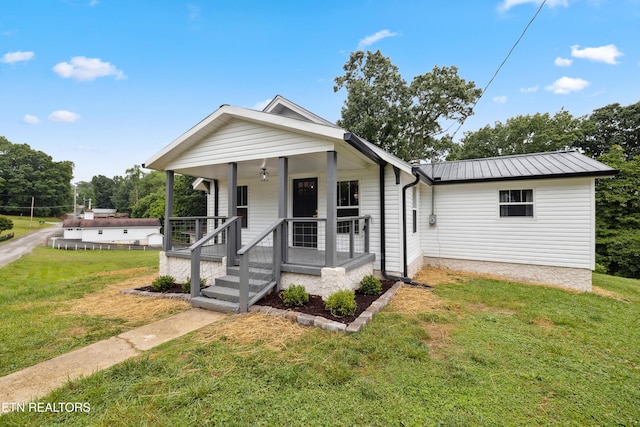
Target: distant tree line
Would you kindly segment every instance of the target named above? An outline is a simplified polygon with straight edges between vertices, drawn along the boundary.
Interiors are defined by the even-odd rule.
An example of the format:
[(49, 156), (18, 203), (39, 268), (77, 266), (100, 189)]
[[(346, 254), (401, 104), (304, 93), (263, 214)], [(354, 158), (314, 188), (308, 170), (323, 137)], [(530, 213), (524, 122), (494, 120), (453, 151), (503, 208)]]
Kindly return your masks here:
[[(87, 207), (91, 199), (91, 207), (116, 209), (120, 212), (129, 213), (131, 217), (146, 218), (164, 218), (165, 206), (165, 189), (166, 177), (164, 172), (158, 171), (144, 172), (137, 164), (126, 170), (125, 175), (109, 178), (103, 175), (94, 176), (90, 182), (83, 181), (78, 183), (77, 190), (78, 201)], [(174, 182), (174, 204), (173, 211), (175, 216), (198, 216), (206, 214), (206, 197), (204, 192), (190, 188), (195, 178), (189, 176), (176, 174)]]

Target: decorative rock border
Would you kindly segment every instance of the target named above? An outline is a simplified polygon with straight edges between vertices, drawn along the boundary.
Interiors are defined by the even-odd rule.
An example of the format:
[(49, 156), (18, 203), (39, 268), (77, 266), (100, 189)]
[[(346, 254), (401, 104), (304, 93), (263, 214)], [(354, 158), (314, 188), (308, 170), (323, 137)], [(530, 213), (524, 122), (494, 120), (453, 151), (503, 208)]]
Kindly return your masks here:
[(264, 306), (254, 305), (249, 308), (249, 312), (258, 312), (278, 317), (282, 316), (288, 319), (306, 326), (313, 326), (332, 331), (337, 331), (354, 333), (360, 331), (373, 317), (377, 313), (385, 306), (387, 305), (396, 292), (401, 287), (402, 282), (398, 281), (388, 290), (375, 301), (352, 322), (348, 325), (343, 323), (327, 319), (321, 316), (315, 316), (288, 310), (277, 309), (269, 306)]
[(189, 302), (191, 298), (190, 294), (178, 293), (163, 293), (159, 292), (143, 291), (136, 289), (127, 289), (125, 290), (121, 290), (120, 293), (125, 294), (131, 294), (141, 296), (160, 298), (167, 299), (175, 299)]

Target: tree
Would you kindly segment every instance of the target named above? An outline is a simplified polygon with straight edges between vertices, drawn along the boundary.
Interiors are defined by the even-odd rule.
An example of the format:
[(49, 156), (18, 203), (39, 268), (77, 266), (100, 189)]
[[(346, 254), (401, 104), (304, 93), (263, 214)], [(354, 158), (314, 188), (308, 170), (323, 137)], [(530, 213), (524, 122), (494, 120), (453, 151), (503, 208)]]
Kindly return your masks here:
[(458, 76), (456, 67), (435, 67), (431, 72), (415, 77), (409, 86), (402, 77), (397, 67), (379, 51), (359, 51), (350, 53), (350, 58), (344, 66), (344, 75), (335, 78), (335, 93), (344, 87), (347, 91), (347, 97), (342, 108), (342, 118), (338, 121), (338, 125), (373, 143), (405, 160), (421, 159), (444, 154), (451, 144), (451, 138), (442, 124), (446, 120), (461, 124), (472, 112), (472, 106), (481, 94), (481, 90), (476, 88), (474, 82), (467, 82)]
[[(194, 180), (191, 176), (176, 174), (174, 182), (174, 204), (173, 208), (174, 216), (180, 216), (184, 217), (195, 216), (202, 216), (206, 215), (206, 195), (201, 191), (192, 189), (191, 185)], [(142, 197), (132, 210), (132, 217), (164, 218), (165, 198), (165, 187), (163, 181), (161, 187), (156, 187), (156, 191)], [(153, 182), (159, 177), (165, 177), (160, 173), (148, 178), (149, 182)], [(141, 189), (147, 184), (145, 175), (141, 181)]]
[(505, 124), (496, 122), (494, 127), (486, 126), (475, 132), (467, 132), (459, 145), (454, 148), (448, 157), (449, 160), (458, 160), (540, 152), (546, 152), (572, 148), (583, 137), (580, 119), (575, 119), (567, 110), (561, 110), (552, 117), (549, 113), (520, 116), (508, 119)]
[(11, 230), (13, 227), (13, 222), (11, 219), (4, 216), (0, 216), (0, 233), (1, 235), (3, 231), (7, 230)]
[(115, 182), (111, 179), (103, 175), (97, 175), (92, 178), (91, 183), (93, 187), (95, 198), (93, 203), (93, 207), (108, 209), (113, 209), (114, 207), (111, 199), (115, 189)]
[(616, 103), (597, 109), (582, 122), (582, 129), (583, 137), (579, 144), (586, 154), (592, 157), (597, 158), (608, 152), (614, 144), (621, 147), (627, 159), (640, 155), (640, 102), (623, 107)]
[(71, 180), (73, 176), (73, 163), (68, 161), (54, 162), (50, 156), (41, 151), (33, 150), (28, 144), (13, 144), (4, 137), (0, 137), (0, 211), (5, 213), (22, 214), (30, 211), (31, 201), (35, 200), (35, 214), (41, 216), (57, 216), (70, 211), (72, 207), (71, 201), (72, 197)]

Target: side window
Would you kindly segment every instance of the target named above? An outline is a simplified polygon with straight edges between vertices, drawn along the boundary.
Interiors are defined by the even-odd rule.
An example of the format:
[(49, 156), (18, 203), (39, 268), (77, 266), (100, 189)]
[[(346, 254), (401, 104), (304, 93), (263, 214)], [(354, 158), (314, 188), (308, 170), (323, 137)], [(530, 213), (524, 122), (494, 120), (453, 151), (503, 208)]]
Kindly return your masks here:
[[(339, 181), (337, 184), (337, 217), (355, 217), (359, 216), (359, 184), (357, 180), (353, 180), (351, 181)], [(337, 223), (337, 233), (349, 233), (350, 231), (351, 223), (346, 221)], [(357, 233), (358, 229), (356, 228), (355, 232)]]
[(534, 217), (533, 189), (520, 189), (518, 190), (499, 190), (499, 203), (500, 217)]
[(237, 186), (237, 215), (241, 217), (241, 228), (248, 228), (248, 186), (244, 185), (245, 186)]

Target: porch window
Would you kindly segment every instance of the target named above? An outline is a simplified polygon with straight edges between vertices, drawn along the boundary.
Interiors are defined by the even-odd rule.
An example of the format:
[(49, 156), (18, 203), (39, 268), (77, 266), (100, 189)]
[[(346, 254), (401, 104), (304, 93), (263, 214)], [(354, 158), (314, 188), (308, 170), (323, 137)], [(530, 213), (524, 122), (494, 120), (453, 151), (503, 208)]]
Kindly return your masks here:
[(499, 190), (499, 201), (500, 217), (533, 217), (533, 189), (525, 189), (521, 190)]
[[(359, 216), (359, 184), (357, 180), (350, 181), (339, 181), (337, 184), (337, 217), (350, 217)], [(342, 234), (349, 233), (351, 224), (350, 222), (345, 221), (337, 223), (337, 232)], [(358, 227), (356, 227), (355, 233), (358, 233)]]
[(248, 186), (244, 185), (245, 186), (237, 186), (237, 215), (241, 217), (241, 228), (248, 228)]

